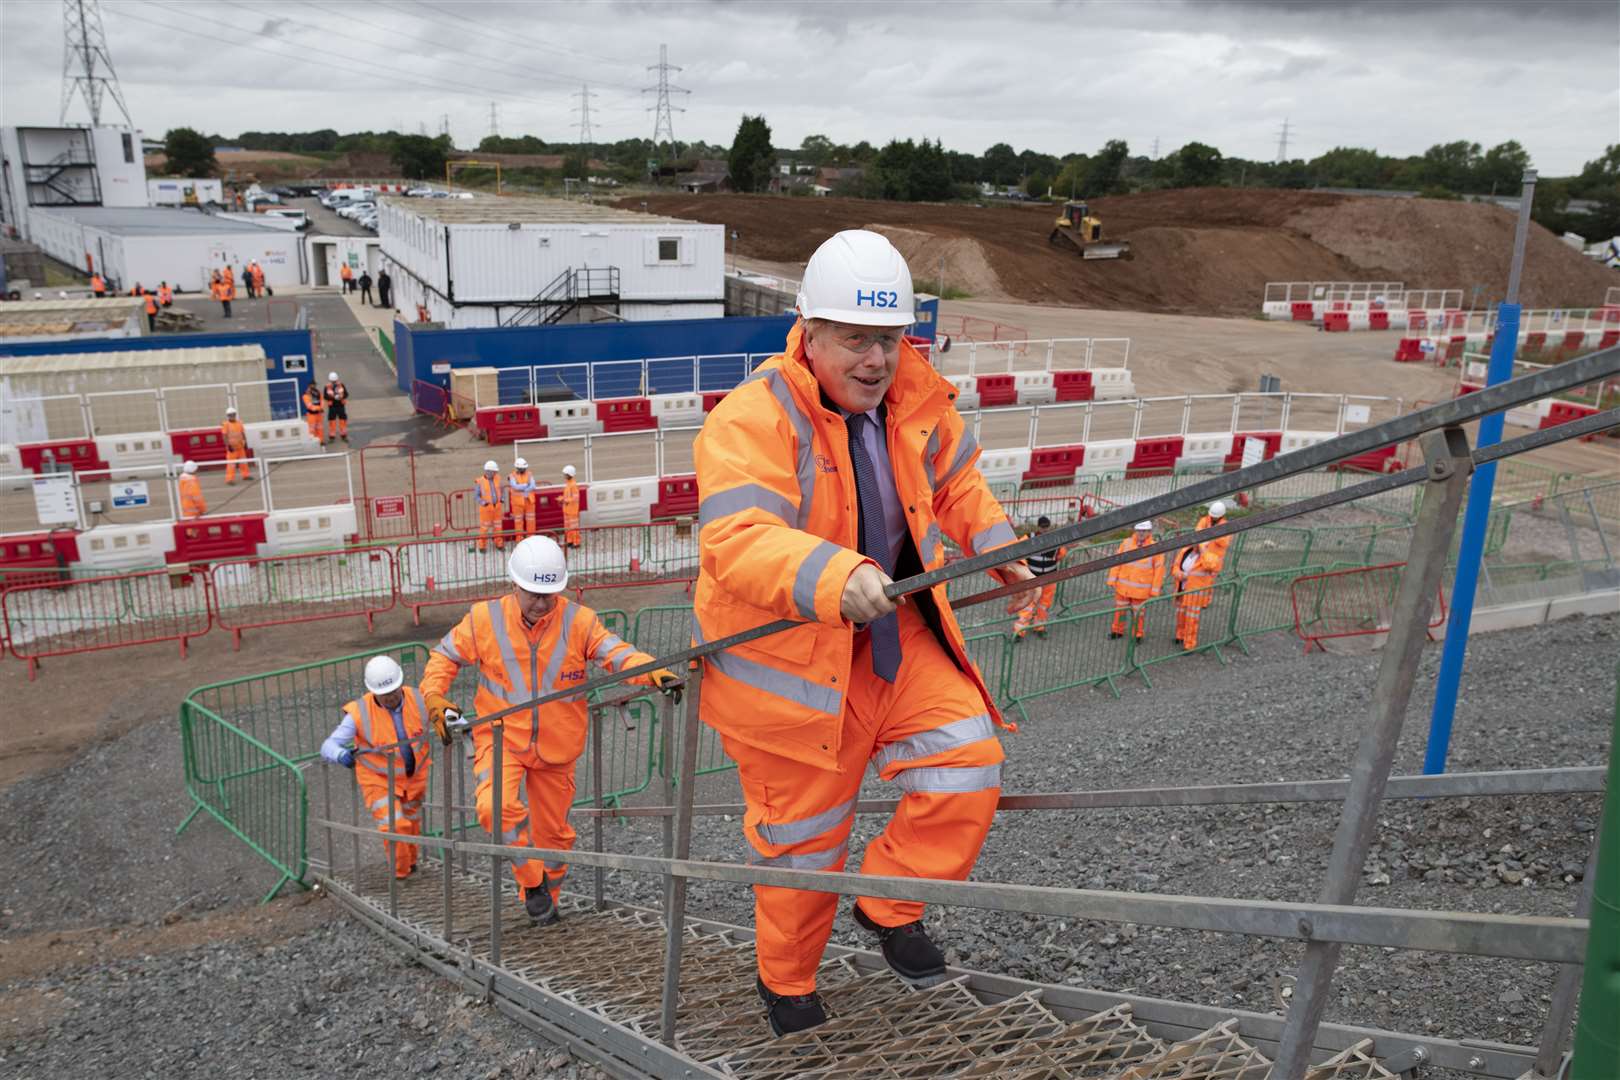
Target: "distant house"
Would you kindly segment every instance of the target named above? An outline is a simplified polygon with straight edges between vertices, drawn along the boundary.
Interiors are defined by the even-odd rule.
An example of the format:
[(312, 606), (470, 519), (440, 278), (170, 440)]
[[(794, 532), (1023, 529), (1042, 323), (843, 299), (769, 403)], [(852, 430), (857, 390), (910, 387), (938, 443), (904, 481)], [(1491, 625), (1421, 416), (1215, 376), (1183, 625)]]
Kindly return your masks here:
[(724, 192), (732, 190), (728, 162), (723, 159), (699, 159), (696, 170), (679, 174), (674, 178), (676, 183), (683, 191), (693, 194)]
[(830, 195), (839, 186), (857, 181), (864, 176), (864, 169), (858, 166), (850, 167), (822, 166), (817, 172), (812, 188), (813, 195), (822, 196)]

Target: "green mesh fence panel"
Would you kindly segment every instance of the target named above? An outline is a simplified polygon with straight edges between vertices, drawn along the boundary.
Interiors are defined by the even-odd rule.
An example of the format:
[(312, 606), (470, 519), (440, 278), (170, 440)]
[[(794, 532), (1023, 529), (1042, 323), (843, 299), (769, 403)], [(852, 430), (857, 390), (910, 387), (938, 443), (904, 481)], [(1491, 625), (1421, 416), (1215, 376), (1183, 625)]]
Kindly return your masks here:
[(1243, 648), (1246, 638), (1291, 629), (1295, 623), (1289, 588), (1296, 577), (1324, 572), (1325, 566), (1315, 565), (1244, 575), (1239, 581), (1239, 595), (1232, 627), (1232, 639)]
[(1101, 611), (1085, 614), (1064, 615), (1050, 621), (1045, 638), (1030, 634), (1020, 643), (1003, 645), (1006, 662), (1003, 695), (1005, 702), (1027, 720), (1026, 703), (1037, 697), (1077, 687), (1103, 684), (1118, 697), (1117, 680), (1132, 668), (1128, 637), (1115, 641), (1108, 636), (1112, 611)]
[[(611, 805), (646, 789), (651, 782), (658, 765), (659, 725), (659, 704), (650, 697), (642, 697), (602, 711), (601, 732), (603, 770), (602, 783), (604, 801)], [(586, 748), (576, 763), (576, 806), (592, 804), (592, 743), (587, 739)]]
[(1228, 550), (1228, 563), (1237, 574), (1244, 575), (1301, 567), (1306, 564), (1312, 549), (1312, 530), (1294, 527), (1273, 525), (1254, 528), (1238, 535)]
[(1198, 640), (1195, 648), (1189, 649), (1176, 640), (1178, 634), (1176, 604), (1178, 597), (1172, 593), (1148, 600), (1138, 611), (1145, 625), (1144, 636), (1133, 643), (1132, 660), (1136, 667), (1143, 668), (1194, 653), (1214, 650), (1219, 657), (1219, 647), (1230, 642), (1239, 593), (1238, 585), (1231, 582), (1219, 582), (1210, 590), (1209, 603), (1199, 610)]

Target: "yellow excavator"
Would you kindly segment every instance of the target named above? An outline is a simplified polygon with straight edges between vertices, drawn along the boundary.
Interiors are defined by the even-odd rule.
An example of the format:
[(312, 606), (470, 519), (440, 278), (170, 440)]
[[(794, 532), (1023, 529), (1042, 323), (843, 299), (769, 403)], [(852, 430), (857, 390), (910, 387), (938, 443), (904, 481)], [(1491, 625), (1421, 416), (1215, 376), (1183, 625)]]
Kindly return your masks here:
[(1091, 215), (1087, 203), (1073, 199), (1064, 204), (1062, 215), (1057, 218), (1048, 239), (1050, 243), (1059, 244), (1065, 241), (1073, 245), (1085, 260), (1099, 259), (1132, 258), (1129, 241), (1104, 241), (1101, 219)]

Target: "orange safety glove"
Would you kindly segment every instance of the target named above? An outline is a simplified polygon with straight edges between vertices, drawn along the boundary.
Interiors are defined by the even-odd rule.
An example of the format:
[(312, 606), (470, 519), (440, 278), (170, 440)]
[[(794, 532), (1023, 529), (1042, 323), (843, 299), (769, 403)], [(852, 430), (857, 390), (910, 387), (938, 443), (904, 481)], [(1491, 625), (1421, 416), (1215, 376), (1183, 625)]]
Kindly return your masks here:
[(428, 717), (441, 741), (448, 746), (451, 742), (450, 726), (463, 724), (461, 709), (439, 693), (428, 693), (423, 697), (428, 711)]

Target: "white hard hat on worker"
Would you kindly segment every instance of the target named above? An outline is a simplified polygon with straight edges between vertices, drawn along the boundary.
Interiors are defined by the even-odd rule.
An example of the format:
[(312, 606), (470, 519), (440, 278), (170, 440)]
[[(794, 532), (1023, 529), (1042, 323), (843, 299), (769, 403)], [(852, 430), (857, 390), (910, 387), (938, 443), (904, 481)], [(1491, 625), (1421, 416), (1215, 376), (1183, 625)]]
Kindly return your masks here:
[(376, 695), (387, 695), (400, 688), (404, 680), (403, 670), (395, 660), (387, 656), (376, 656), (367, 661), (364, 671), (364, 682), (367, 689)]
[(546, 536), (530, 536), (517, 545), (508, 561), (509, 575), (515, 587), (513, 594), (524, 622), (530, 626), (536, 625), (552, 613), (558, 602), (558, 594), (567, 587), (568, 573), (564, 553), (556, 542)]
[(867, 412), (880, 404), (894, 379), (905, 328), (915, 321), (912, 278), (904, 258), (887, 238), (869, 230), (847, 230), (834, 234), (817, 249), (807, 264), (798, 297), (798, 312), (805, 321), (804, 348), (819, 385), (837, 405), (850, 412)]

